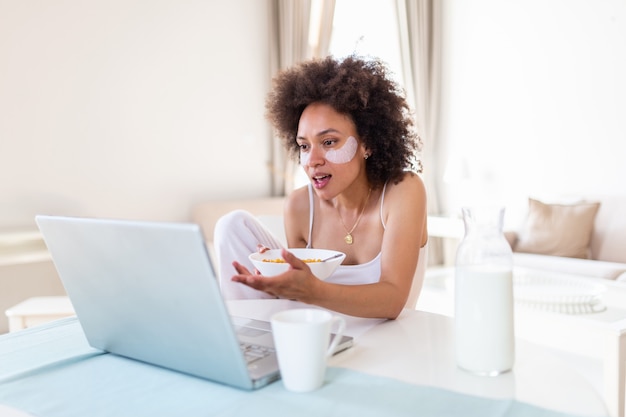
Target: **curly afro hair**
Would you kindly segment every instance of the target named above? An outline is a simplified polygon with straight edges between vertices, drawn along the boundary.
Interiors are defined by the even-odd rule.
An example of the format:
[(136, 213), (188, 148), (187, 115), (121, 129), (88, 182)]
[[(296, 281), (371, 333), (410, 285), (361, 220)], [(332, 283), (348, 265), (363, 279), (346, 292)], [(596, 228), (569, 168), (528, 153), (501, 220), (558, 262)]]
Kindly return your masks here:
[(330, 106), (340, 113), (348, 116), (355, 123), (358, 135), (371, 152), (366, 164), (367, 179), (375, 186), (379, 186), (390, 180), (396, 182), (402, 178), (406, 169), (421, 172), (421, 164), (417, 158), (417, 154), (421, 149), (421, 141), (415, 130), (409, 107), (404, 97), (403, 90), (388, 75), (389, 71), (384, 63), (377, 59), (366, 60), (352, 55), (340, 60), (330, 56), (324, 59), (316, 59), (298, 64), (279, 73), (273, 80), (273, 89), (268, 95), (266, 103), (267, 118), (273, 125), (283, 144), (293, 158), (297, 158), (299, 154), (299, 147), (295, 140), (301, 115), (306, 107), (313, 103), (322, 103)]

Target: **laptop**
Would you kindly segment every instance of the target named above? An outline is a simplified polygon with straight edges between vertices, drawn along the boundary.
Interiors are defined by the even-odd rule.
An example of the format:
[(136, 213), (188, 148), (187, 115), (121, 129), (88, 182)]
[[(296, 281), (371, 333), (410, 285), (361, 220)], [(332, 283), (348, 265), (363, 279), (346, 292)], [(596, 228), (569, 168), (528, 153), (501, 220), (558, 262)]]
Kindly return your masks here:
[[(219, 284), (199, 225), (195, 224), (52, 216), (38, 215), (36, 222), (42, 234), (60, 278), (71, 301), (89, 344), (97, 349), (246, 390), (258, 389), (280, 378), (269, 322), (231, 317), (219, 289)], [(335, 352), (349, 348), (353, 342), (352, 337), (344, 336)]]

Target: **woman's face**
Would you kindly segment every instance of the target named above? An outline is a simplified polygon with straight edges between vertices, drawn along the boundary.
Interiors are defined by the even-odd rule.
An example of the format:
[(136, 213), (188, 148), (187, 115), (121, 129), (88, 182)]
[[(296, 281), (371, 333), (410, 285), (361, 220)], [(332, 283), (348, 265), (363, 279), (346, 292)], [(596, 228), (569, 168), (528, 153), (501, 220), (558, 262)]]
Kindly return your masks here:
[(339, 193), (354, 181), (360, 173), (364, 171), (365, 164), (364, 155), (366, 151), (358, 138), (355, 125), (349, 116), (336, 112), (330, 105), (314, 103), (307, 106), (300, 117), (296, 141), (300, 147), (300, 162), (318, 193), (327, 192), (329, 198)]

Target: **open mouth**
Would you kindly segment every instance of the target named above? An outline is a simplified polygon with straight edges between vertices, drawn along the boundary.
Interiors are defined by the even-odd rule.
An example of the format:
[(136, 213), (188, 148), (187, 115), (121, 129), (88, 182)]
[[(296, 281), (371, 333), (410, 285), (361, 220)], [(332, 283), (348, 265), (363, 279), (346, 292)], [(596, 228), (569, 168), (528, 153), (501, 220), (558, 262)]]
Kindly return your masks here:
[(315, 188), (321, 188), (325, 186), (329, 181), (331, 177), (331, 175), (322, 175), (320, 176), (316, 176), (312, 177), (313, 184)]

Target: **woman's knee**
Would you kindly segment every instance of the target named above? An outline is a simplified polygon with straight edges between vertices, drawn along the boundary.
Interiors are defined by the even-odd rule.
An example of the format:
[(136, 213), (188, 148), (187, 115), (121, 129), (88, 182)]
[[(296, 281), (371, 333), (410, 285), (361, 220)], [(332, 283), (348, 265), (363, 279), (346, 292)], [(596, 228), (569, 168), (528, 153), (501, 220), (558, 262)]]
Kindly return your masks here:
[(214, 239), (217, 239), (221, 236), (226, 236), (233, 233), (235, 231), (245, 227), (247, 221), (255, 218), (250, 212), (244, 210), (238, 209), (230, 212), (220, 217), (217, 221), (215, 225), (214, 232)]

